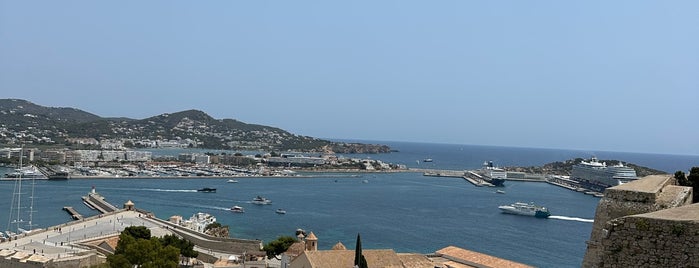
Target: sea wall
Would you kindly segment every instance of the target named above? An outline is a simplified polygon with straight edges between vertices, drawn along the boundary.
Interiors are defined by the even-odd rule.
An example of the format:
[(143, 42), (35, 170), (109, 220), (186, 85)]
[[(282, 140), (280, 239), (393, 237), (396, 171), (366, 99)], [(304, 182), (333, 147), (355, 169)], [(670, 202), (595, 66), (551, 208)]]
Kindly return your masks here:
[[(603, 197), (598, 205), (596, 212), (590, 239), (587, 244), (587, 248), (582, 267), (627, 267), (614, 261), (626, 260), (631, 257), (626, 255), (639, 253), (637, 248), (632, 252), (627, 251), (621, 252), (615, 240), (620, 238), (616, 232), (623, 231), (624, 238), (632, 240), (646, 238), (652, 240), (643, 228), (631, 228), (634, 224), (624, 225), (632, 220), (626, 219), (627, 216), (643, 214), (685, 206), (691, 204), (693, 190), (689, 187), (676, 186), (674, 178), (669, 175), (655, 175), (645, 177), (635, 181), (606, 189)], [(665, 254), (655, 247), (663, 243), (657, 242), (657, 237), (654, 243), (644, 243), (643, 246), (649, 246), (643, 252), (648, 255)], [(663, 224), (672, 224), (680, 219), (668, 217)], [(654, 231), (664, 231), (660, 222), (658, 226), (654, 227)], [(673, 233), (660, 232), (661, 238)], [(656, 259), (663, 259), (668, 256), (653, 256)], [(623, 227), (619, 226), (627, 226), (628, 230)]]

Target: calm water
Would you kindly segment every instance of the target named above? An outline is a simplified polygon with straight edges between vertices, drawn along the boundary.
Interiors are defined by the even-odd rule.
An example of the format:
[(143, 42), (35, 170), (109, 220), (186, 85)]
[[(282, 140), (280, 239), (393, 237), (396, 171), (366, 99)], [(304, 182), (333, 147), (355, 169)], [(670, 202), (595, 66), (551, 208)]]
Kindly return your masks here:
[[(453, 245), (537, 266), (548, 267), (575, 267), (580, 265), (591, 229), (594, 211), (599, 199), (543, 183), (519, 182), (506, 182), (505, 195), (494, 193), (494, 188), (477, 188), (458, 178), (433, 178), (414, 173), (397, 173), (393, 174), (362, 174), (358, 177), (350, 177), (339, 174), (326, 174), (316, 178), (274, 179), (238, 179), (239, 183), (228, 183), (223, 179), (96, 179), (60, 181), (37, 181), (35, 188), (35, 209), (34, 222), (44, 227), (70, 221), (69, 215), (60, 209), (65, 206), (72, 206), (85, 215), (95, 214), (82, 204), (80, 196), (85, 195), (93, 186), (111, 202), (118, 205), (132, 199), (138, 207), (155, 212), (157, 217), (165, 219), (172, 215), (188, 217), (197, 212), (206, 212), (214, 215), (223, 225), (229, 225), (233, 236), (270, 241), (281, 235), (292, 235), (298, 227), (313, 232), (319, 237), (319, 248), (328, 249), (339, 241), (352, 248), (357, 233), (362, 233), (364, 248), (392, 248), (399, 252), (429, 253), (449, 245)], [(573, 151), (430, 144), (396, 143), (390, 145), (401, 151), (397, 153), (369, 156), (386, 161), (414, 166), (453, 169), (476, 168), (485, 160), (493, 160), (499, 165), (538, 165), (548, 162), (589, 156)], [(549, 207), (554, 216), (551, 220), (501, 214), (496, 206), (516, 201), (534, 202)], [(14, 182), (0, 182), (0, 195), (9, 201), (0, 203), (0, 228), (6, 229)], [(666, 157), (630, 154), (634, 159), (619, 159), (631, 162), (646, 158), (657, 166), (642, 164), (659, 169), (675, 168)], [(262, 206), (249, 203), (258, 194), (273, 200), (273, 205)], [(247, 210), (243, 215), (226, 211), (235, 205), (242, 206)], [(194, 190), (204, 187), (216, 187), (217, 193), (199, 193)], [(676, 156), (687, 163), (699, 163), (696, 157)], [(279, 215), (274, 212), (278, 208), (285, 208), (287, 215)], [(432, 163), (417, 163), (424, 158), (434, 158)], [(599, 158), (615, 158), (598, 152)], [(691, 164), (681, 169), (687, 170)]]

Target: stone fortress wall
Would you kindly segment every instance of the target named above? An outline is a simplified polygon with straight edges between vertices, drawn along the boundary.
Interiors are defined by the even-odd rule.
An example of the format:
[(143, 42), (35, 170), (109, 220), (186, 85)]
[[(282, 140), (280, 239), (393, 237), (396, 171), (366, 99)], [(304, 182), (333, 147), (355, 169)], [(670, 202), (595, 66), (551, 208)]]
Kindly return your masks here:
[(597, 208), (593, 228), (582, 265), (584, 267), (684, 267), (688, 266), (699, 267), (699, 203), (692, 205), (692, 188), (679, 186), (671, 175), (653, 175), (635, 181), (607, 189)]

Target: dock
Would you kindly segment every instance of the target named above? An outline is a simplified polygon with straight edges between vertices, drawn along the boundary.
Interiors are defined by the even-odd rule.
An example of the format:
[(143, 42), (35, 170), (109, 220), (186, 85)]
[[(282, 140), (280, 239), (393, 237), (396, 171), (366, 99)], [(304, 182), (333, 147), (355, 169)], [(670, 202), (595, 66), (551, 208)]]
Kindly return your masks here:
[(84, 217), (80, 214), (72, 207), (68, 207), (63, 207), (63, 210), (68, 212), (74, 220), (82, 220)]
[(118, 210), (118, 208), (111, 204), (106, 201), (105, 198), (96, 192), (94, 186), (91, 191), (87, 196), (83, 196), (82, 198), (85, 204), (89, 207), (98, 211), (103, 214), (110, 213)]
[(476, 186), (481, 187), (486, 186), (490, 187), (494, 187), (494, 185), (486, 181), (479, 175), (471, 171), (467, 171), (463, 177), (463, 178), (471, 183)]
[(427, 171), (423, 173), (424, 176), (439, 177), (448, 177), (461, 178), (474, 185), (478, 187), (488, 186), (489, 187), (493, 187), (494, 185), (480, 178), (478, 174), (473, 173), (472, 171), (468, 171), (464, 172), (465, 171), (443, 170), (430, 170), (432, 171)]

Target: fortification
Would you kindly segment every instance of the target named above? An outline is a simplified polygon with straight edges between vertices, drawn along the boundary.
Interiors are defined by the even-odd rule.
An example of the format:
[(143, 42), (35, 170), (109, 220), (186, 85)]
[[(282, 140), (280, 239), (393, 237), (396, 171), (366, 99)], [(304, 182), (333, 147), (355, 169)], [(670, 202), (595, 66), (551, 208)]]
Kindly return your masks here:
[(653, 175), (628, 183), (606, 189), (604, 195), (597, 208), (593, 228), (582, 265), (584, 267), (618, 267), (699, 266), (699, 247), (695, 247), (699, 239), (699, 204), (690, 206), (693, 193), (690, 187), (677, 186), (675, 180), (669, 175)]

